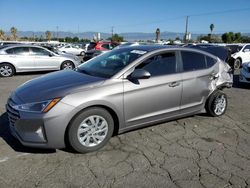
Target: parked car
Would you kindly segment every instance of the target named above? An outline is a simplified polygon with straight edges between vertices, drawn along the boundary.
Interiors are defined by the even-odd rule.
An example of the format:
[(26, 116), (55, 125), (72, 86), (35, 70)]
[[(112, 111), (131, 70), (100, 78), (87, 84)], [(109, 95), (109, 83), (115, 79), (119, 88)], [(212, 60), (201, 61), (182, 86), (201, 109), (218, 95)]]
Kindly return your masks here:
[(127, 42), (122, 44), (121, 44), (115, 47), (115, 49), (117, 49), (125, 47), (136, 46), (141, 45), (137, 42)]
[[(232, 85), (232, 76), (229, 65), (211, 54), (199, 50), (187, 48), (168, 48), (164, 46), (151, 46), (147, 45), (124, 48), (113, 50), (94, 58), (79, 66), (73, 71), (58, 71), (29, 81), (17, 88), (10, 97), (6, 106), (10, 122), (11, 133), (25, 146), (48, 148), (64, 148), (67, 143), (77, 151), (83, 153), (97, 150), (104, 146), (113, 135), (149, 125), (199, 113), (205, 109), (212, 116), (222, 116), (226, 111), (228, 102), (227, 95), (221, 90)], [(34, 93), (29, 91), (40, 91)]]
[(238, 52), (236, 52), (232, 54), (232, 58), (234, 58), (234, 67), (235, 69), (239, 69), (242, 65), (243, 64), (249, 62), (250, 62), (250, 44), (245, 44), (243, 45), (239, 45)]
[(65, 46), (58, 48), (58, 50), (63, 52), (68, 53), (75, 55), (79, 55), (84, 56), (85, 54), (85, 50), (77, 46), (69, 45), (65, 45)]
[(0, 49), (0, 77), (8, 77), (12, 76), (16, 73), (20, 72), (41, 71), (55, 70), (70, 69), (74, 68), (80, 64), (80, 59), (77, 57), (72, 57), (71, 55), (67, 55), (57, 54), (42, 47), (30, 45), (12, 45), (5, 48)]
[(108, 50), (103, 51), (99, 50), (91, 49), (93, 50), (88, 50), (85, 54), (85, 55), (83, 59), (84, 61), (88, 61), (89, 59), (93, 59), (92, 58), (104, 53), (108, 52)]
[(250, 62), (248, 63), (244, 63), (242, 66), (241, 71), (240, 69), (239, 81), (245, 83), (250, 83)]
[(111, 50), (117, 46), (118, 44), (119, 43), (108, 42), (102, 41), (98, 41), (100, 42), (92, 42), (88, 45), (87, 49), (89, 50), (87, 51), (91, 50), (95, 50), (102, 51)]
[(228, 48), (224, 46), (220, 46), (208, 44), (200, 44), (196, 45), (190, 45), (187, 47), (198, 49), (212, 54), (218, 57), (225, 62), (227, 62), (231, 67), (232, 69), (232, 65), (233, 66), (231, 62), (232, 62), (231, 59), (231, 52)]

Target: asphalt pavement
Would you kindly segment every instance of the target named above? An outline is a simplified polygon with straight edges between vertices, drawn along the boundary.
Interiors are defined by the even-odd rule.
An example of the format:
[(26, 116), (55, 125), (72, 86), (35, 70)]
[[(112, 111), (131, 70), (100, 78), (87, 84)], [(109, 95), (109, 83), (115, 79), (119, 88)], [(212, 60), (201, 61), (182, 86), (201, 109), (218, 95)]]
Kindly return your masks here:
[(24, 147), (14, 138), (10, 135), (8, 127), (8, 120), (5, 110), (6, 101), (11, 92), (18, 86), (26, 81), (35, 77), (43, 75), (43, 73), (36, 73), (32, 74), (20, 74), (10, 78), (0, 78), (0, 188), (13, 187), (115, 187), (119, 188), (124, 187), (165, 187), (169, 188), (176, 187), (186, 187), (190, 188), (203, 187), (219, 188), (234, 187), (250, 187), (250, 181), (250, 85), (242, 85), (237, 82), (238, 76), (235, 74), (235, 82), (233, 88), (224, 90), (228, 96), (229, 105), (226, 114), (219, 118), (210, 117), (205, 114), (201, 114), (133, 131), (116, 136), (111, 139), (107, 146), (99, 151), (87, 154), (78, 154), (68, 150), (44, 150)]

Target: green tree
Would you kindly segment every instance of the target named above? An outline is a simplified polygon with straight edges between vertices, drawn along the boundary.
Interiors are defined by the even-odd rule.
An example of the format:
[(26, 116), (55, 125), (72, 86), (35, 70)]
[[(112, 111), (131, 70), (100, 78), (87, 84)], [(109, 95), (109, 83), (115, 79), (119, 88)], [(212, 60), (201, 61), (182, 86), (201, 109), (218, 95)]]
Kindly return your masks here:
[(79, 38), (78, 37), (74, 37), (72, 40), (72, 42), (76, 43), (79, 42)]
[(70, 43), (74, 42), (72, 41), (74, 40), (70, 37), (65, 37), (65, 42)]
[(214, 29), (215, 25), (214, 27), (214, 24), (210, 24), (210, 32), (211, 36)]
[(228, 32), (226, 33), (224, 33), (221, 37), (223, 42), (226, 43), (237, 43), (242, 42), (242, 38), (241, 33), (237, 32), (239, 33)]
[(124, 40), (124, 38), (123, 37), (118, 35), (119, 34), (115, 34), (110, 38), (107, 39), (110, 40), (114, 42), (123, 42)]
[(0, 29), (0, 40), (5, 40), (5, 32), (4, 31)]
[(17, 28), (13, 27), (11, 27), (10, 31), (12, 35), (13, 40), (17, 40)]
[(45, 34), (47, 40), (50, 41), (52, 37), (52, 33), (50, 31), (46, 31)]

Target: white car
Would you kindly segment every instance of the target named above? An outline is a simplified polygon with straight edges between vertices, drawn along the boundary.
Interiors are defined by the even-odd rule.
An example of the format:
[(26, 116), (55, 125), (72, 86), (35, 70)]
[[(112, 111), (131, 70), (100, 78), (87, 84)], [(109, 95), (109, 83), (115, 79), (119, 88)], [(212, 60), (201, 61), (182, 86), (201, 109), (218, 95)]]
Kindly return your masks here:
[(246, 83), (250, 83), (250, 62), (248, 63), (244, 63), (242, 66), (241, 71), (240, 69), (239, 81), (242, 82)]
[(250, 62), (250, 44), (244, 44), (241, 49), (237, 52), (233, 54), (232, 53), (232, 57), (235, 59), (234, 66), (235, 69), (239, 69), (241, 66), (242, 65), (245, 63)]
[(84, 56), (85, 54), (85, 50), (81, 48), (75, 46), (69, 45), (65, 45), (67, 46), (64, 46), (60, 48), (57, 49), (63, 52), (68, 53), (75, 55), (79, 55)]
[(79, 57), (74, 56), (70, 54), (58, 54), (39, 46), (29, 45), (12, 45), (10, 46), (4, 47), (0, 49), (0, 77), (8, 77), (12, 76), (16, 73), (20, 72), (43, 71), (54, 70), (73, 69), (78, 66), (81, 62)]

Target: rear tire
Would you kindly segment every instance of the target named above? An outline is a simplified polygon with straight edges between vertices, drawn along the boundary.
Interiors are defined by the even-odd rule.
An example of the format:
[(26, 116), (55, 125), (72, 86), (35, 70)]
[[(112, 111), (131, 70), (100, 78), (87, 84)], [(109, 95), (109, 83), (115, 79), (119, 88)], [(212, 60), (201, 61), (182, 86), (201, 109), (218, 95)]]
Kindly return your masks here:
[(6, 63), (2, 63), (4, 64), (0, 64), (0, 77), (9, 77), (13, 76), (15, 72), (15, 68), (10, 64)]
[(80, 153), (84, 153), (91, 152), (98, 150), (101, 148), (108, 142), (112, 135), (114, 130), (114, 121), (110, 113), (106, 110), (102, 108), (97, 107), (93, 107), (85, 110), (80, 113), (76, 117), (70, 124), (67, 133), (69, 145), (76, 151)]
[(73, 70), (75, 67), (74, 63), (70, 61), (64, 61), (61, 65), (61, 70)]
[(214, 117), (217, 117), (222, 115), (226, 112), (227, 106), (227, 95), (223, 92), (221, 90), (217, 90), (219, 91), (216, 91), (210, 95), (206, 102), (205, 109), (206, 107), (206, 112), (210, 115)]
[(234, 65), (234, 70), (236, 70), (240, 69), (240, 68), (242, 64), (242, 63), (241, 59), (237, 58), (236, 60), (235, 58)]

